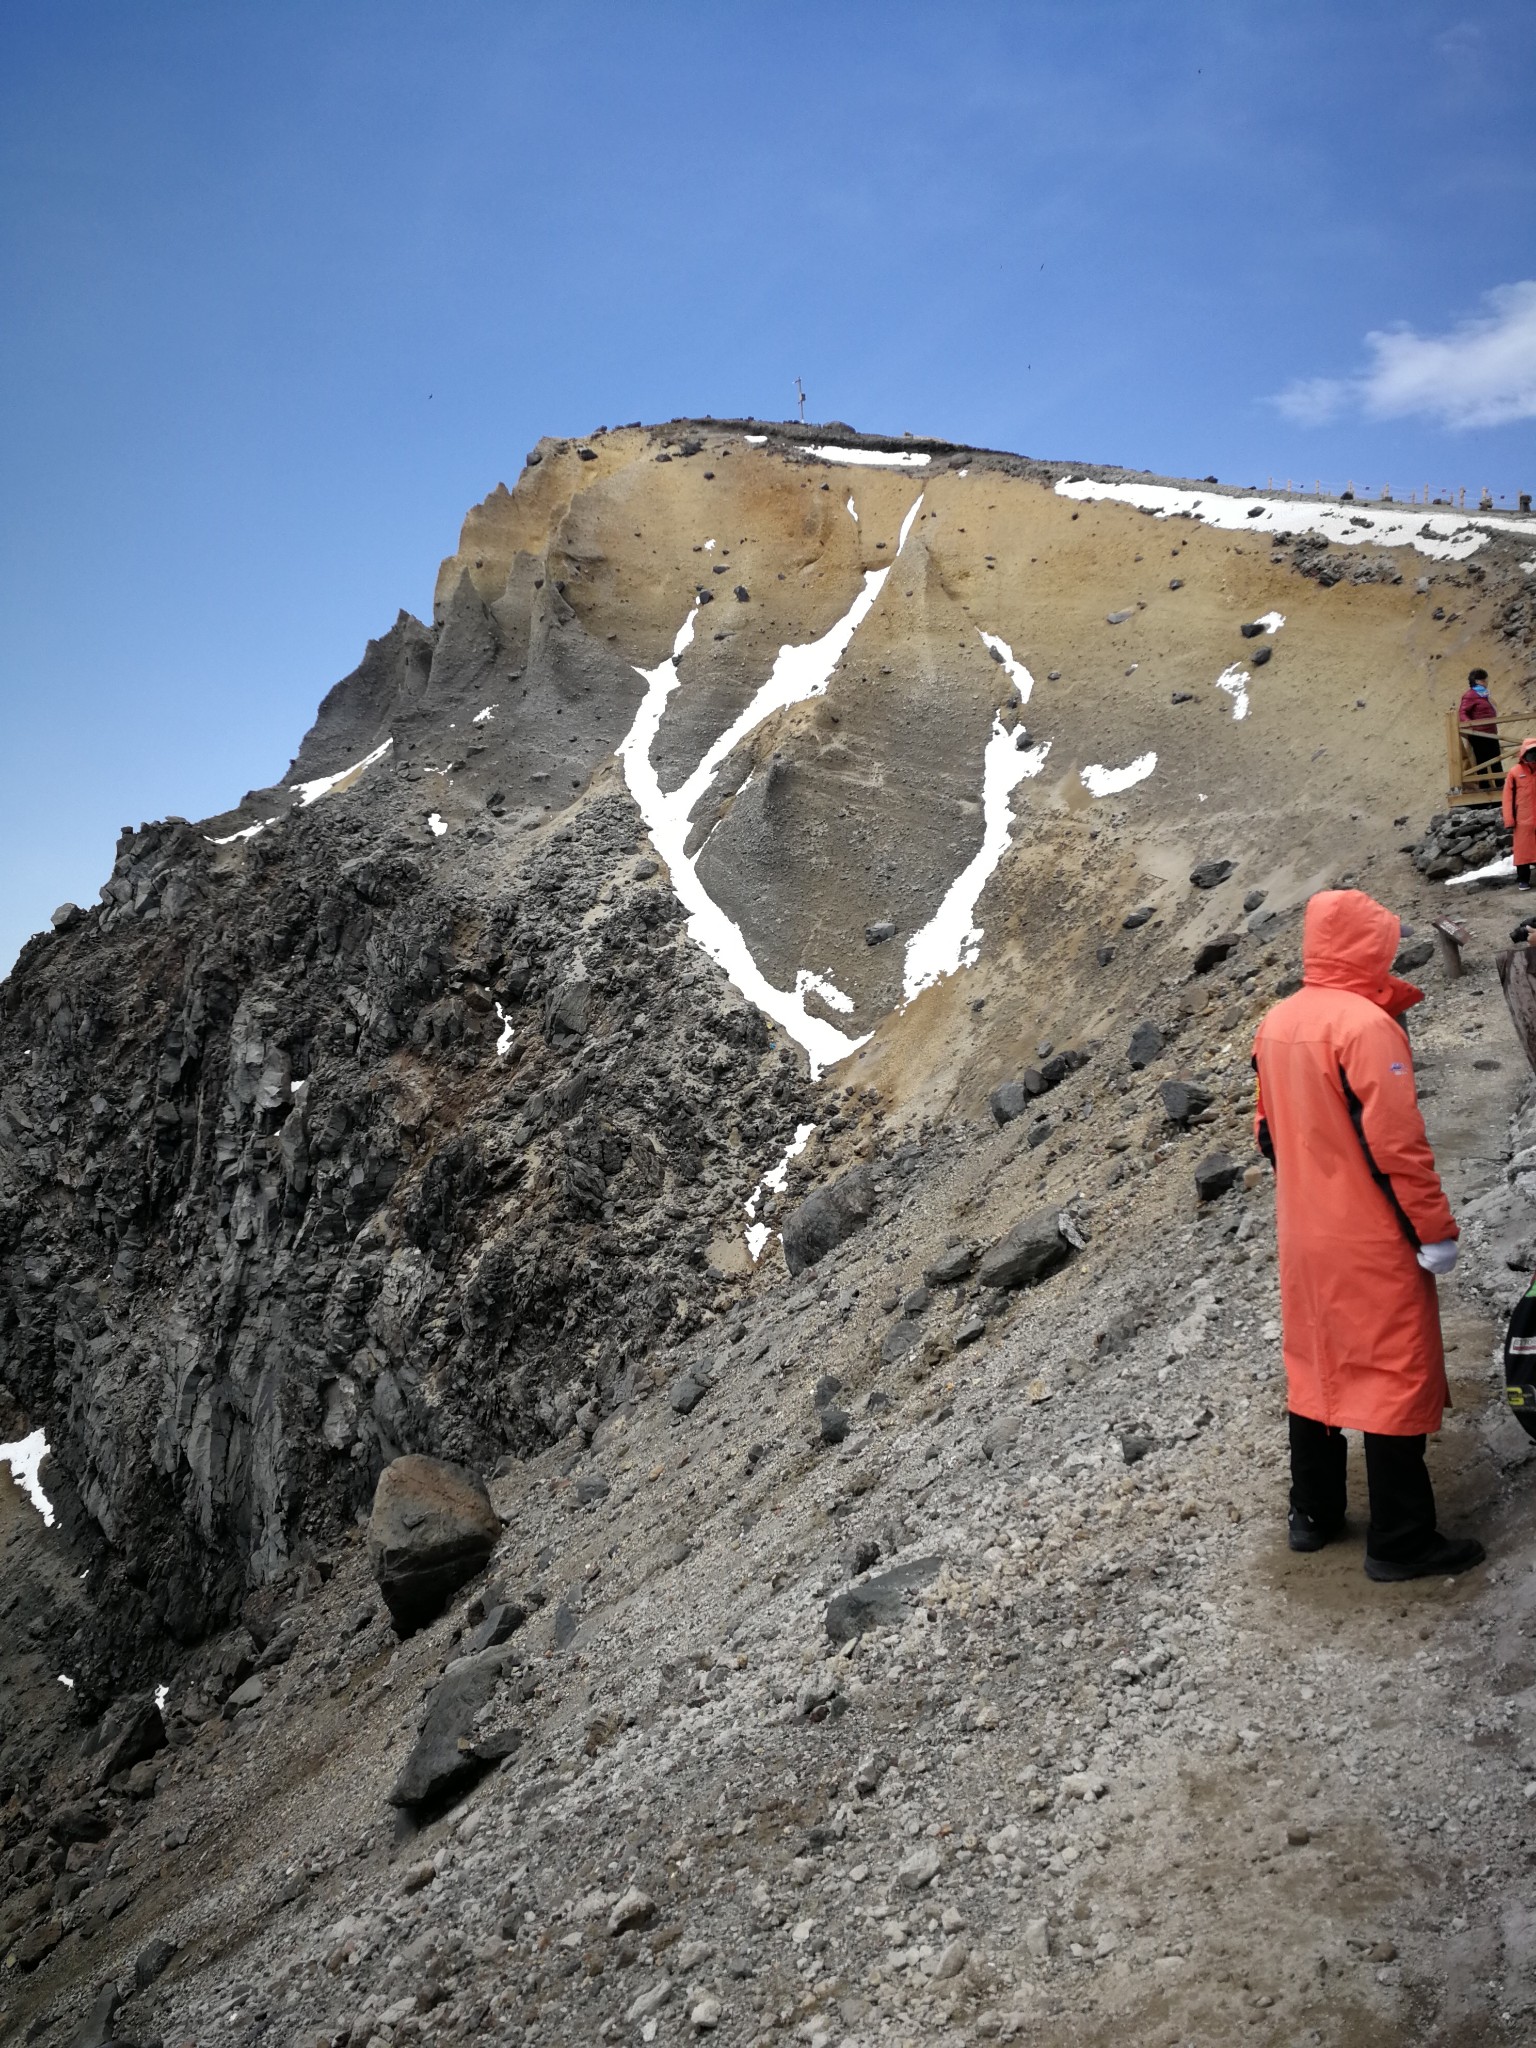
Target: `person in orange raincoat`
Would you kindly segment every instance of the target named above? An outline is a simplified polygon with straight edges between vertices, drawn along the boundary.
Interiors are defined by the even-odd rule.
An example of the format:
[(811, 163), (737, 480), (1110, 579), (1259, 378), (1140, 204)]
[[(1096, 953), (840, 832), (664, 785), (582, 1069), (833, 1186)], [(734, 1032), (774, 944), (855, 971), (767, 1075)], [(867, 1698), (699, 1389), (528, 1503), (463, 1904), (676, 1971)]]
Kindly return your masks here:
[(1513, 830), (1514, 837), (1513, 853), (1518, 888), (1530, 889), (1532, 868), (1536, 863), (1536, 737), (1528, 737), (1521, 742), (1515, 765), (1506, 778), (1503, 796), (1503, 816), (1505, 825)]
[(1347, 1428), (1363, 1431), (1371, 1508), (1364, 1569), (1372, 1579), (1399, 1580), (1463, 1570), (1483, 1559), (1480, 1543), (1441, 1536), (1424, 1455), (1427, 1434), (1437, 1430), (1448, 1401), (1435, 1277), (1454, 1266), (1458, 1231), (1438, 1177), (1417, 1102), (1410, 1045), (1399, 1015), (1423, 996), (1389, 971), (1401, 938), (1398, 918), (1359, 890), (1333, 890), (1313, 895), (1305, 910), (1302, 989), (1271, 1008), (1259, 1026), (1253, 1053), (1259, 1084), (1256, 1135), (1275, 1168), (1279, 1264), (1291, 1455), (1290, 1548), (1313, 1552), (1344, 1532)]

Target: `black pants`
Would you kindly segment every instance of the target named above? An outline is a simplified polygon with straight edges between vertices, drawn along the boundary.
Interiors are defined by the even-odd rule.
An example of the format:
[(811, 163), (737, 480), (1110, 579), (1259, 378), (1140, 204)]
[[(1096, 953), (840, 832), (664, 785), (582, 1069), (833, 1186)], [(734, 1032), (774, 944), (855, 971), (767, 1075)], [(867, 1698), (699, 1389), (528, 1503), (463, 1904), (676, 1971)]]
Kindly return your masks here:
[(1532, 868), (1530, 864), (1517, 864), (1515, 870), (1517, 882), (1522, 886), (1526, 886), (1530, 884)]
[[(1437, 1538), (1435, 1501), (1425, 1462), (1425, 1435), (1393, 1436), (1365, 1432), (1364, 1440), (1370, 1508), (1366, 1553), (1385, 1562), (1412, 1562), (1429, 1550)], [(1289, 1423), (1292, 1484), (1289, 1504), (1325, 1532), (1332, 1532), (1343, 1522), (1346, 1505), (1346, 1441), (1343, 1431), (1290, 1412)]]
[(1501, 743), (1496, 735), (1468, 732), (1466, 738), (1475, 766), (1474, 779), (1480, 783), (1496, 787), (1501, 779), (1502, 761)]

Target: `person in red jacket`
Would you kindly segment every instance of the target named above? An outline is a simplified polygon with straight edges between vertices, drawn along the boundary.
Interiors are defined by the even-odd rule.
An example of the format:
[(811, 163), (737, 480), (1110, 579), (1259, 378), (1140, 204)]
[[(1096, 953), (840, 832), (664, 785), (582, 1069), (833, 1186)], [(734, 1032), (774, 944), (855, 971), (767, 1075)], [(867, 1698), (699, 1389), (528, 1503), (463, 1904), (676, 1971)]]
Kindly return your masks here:
[(1497, 733), (1497, 712), (1489, 693), (1487, 672), (1479, 667), (1469, 671), (1468, 685), (1458, 704), (1458, 724), (1475, 764), (1474, 779), (1492, 791), (1497, 789), (1502, 765), (1501, 749)]
[(1518, 889), (1530, 889), (1532, 867), (1536, 862), (1536, 737), (1528, 737), (1522, 741), (1515, 764), (1505, 782), (1502, 807), (1504, 822), (1514, 832), (1513, 853)]
[(1481, 1544), (1440, 1535), (1424, 1453), (1427, 1434), (1437, 1430), (1448, 1399), (1435, 1278), (1454, 1266), (1458, 1231), (1439, 1180), (1417, 1102), (1411, 1051), (1399, 1015), (1423, 996), (1389, 972), (1400, 938), (1399, 919), (1359, 890), (1333, 890), (1312, 896), (1305, 912), (1302, 990), (1272, 1007), (1259, 1026), (1253, 1055), (1260, 1085), (1255, 1135), (1275, 1167), (1279, 1266), (1291, 1455), (1290, 1546), (1312, 1552), (1343, 1533), (1346, 1502), (1346, 1429), (1363, 1431), (1371, 1507), (1364, 1569), (1372, 1579), (1394, 1581), (1460, 1572), (1483, 1560)]

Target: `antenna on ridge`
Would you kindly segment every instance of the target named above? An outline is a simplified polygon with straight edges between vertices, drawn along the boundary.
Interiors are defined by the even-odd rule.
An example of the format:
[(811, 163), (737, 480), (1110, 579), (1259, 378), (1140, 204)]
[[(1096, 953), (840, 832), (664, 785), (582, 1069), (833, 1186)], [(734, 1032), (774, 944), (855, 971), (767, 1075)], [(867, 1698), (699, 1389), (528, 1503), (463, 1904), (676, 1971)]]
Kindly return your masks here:
[(805, 412), (806, 396), (801, 379), (798, 374), (794, 380), (798, 398), (799, 419), (802, 424), (805, 419)]

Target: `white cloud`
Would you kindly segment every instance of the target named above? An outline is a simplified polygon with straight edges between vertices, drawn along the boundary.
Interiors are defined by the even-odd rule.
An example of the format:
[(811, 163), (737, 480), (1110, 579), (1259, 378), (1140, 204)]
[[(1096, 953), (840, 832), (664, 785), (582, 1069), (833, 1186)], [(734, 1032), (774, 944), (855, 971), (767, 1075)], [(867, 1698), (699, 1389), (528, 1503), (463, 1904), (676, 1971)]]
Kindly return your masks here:
[(1453, 428), (1493, 426), (1536, 417), (1536, 279), (1500, 286), (1486, 294), (1484, 311), (1461, 320), (1449, 334), (1425, 337), (1406, 327), (1368, 333), (1365, 340), (1372, 359), (1365, 371), (1348, 378), (1318, 377), (1294, 381), (1274, 399), (1279, 409), (1303, 425), (1318, 425), (1355, 408), (1376, 419), (1423, 416)]

